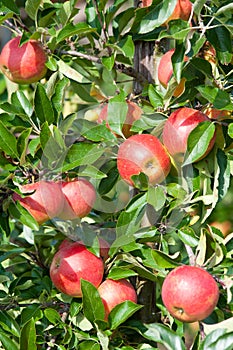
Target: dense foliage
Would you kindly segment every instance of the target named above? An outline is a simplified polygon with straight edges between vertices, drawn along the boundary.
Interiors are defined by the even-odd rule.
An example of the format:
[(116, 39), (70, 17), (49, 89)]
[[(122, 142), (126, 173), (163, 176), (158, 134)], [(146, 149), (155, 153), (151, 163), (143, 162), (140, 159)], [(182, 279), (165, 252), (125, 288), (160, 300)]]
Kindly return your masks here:
[[(225, 235), (209, 224), (214, 221), (232, 221), (233, 130), (232, 115), (233, 106), (232, 95), (233, 74), (232, 55), (232, 25), (233, 3), (229, 0), (193, 1), (193, 14), (191, 23), (180, 19), (169, 22), (168, 26), (162, 25), (174, 10), (175, 2), (155, 0), (150, 7), (135, 7), (133, 1), (86, 1), (82, 13), (80, 2), (75, 0), (53, 3), (49, 0), (29, 0), (25, 1), (0, 0), (0, 23), (11, 30), (13, 36), (22, 34), (22, 43), (31, 38), (41, 40), (48, 56), (46, 76), (40, 82), (27, 85), (16, 85), (0, 74), (0, 328), (0, 350), (67, 349), (157, 349), (162, 345), (171, 350), (187, 349), (187, 325), (172, 318), (161, 301), (161, 287), (167, 272), (181, 264), (196, 264), (202, 266), (216, 278), (220, 292), (219, 302), (214, 312), (200, 324), (200, 330), (196, 334), (193, 349), (233, 349), (233, 287), (232, 234)], [(124, 139), (122, 128), (127, 112), (126, 98), (136, 102), (143, 111), (141, 118), (134, 122), (131, 131), (152, 134), (160, 138), (165, 121), (172, 111), (184, 106), (204, 111), (210, 107), (224, 112), (222, 117), (199, 125), (190, 135), (186, 155), (182, 164), (174, 163), (165, 181), (155, 186), (148, 184), (147, 177), (142, 173), (134, 177), (135, 186), (131, 187), (120, 178), (116, 164), (118, 148)], [(58, 292), (51, 282), (49, 270), (52, 259), (60, 244), (66, 237), (84, 242), (93, 253), (99, 254), (98, 236), (111, 243), (109, 257), (105, 264), (105, 275), (114, 279), (129, 278), (138, 292), (138, 304), (124, 302), (111, 312), (108, 323), (104, 319), (103, 306), (95, 287), (86, 281), (82, 283), (83, 298), (73, 298)], [(97, 200), (88, 217), (71, 221), (55, 218), (39, 226), (26, 209), (12, 199), (12, 193), (20, 193), (19, 185), (39, 180), (59, 180), (80, 176), (90, 180), (97, 192)], [(166, 89), (154, 77), (154, 82), (149, 82), (133, 67), (138, 45), (155, 42), (153, 58), (156, 71), (159, 59), (168, 48), (176, 48), (172, 59), (174, 74)], [(108, 129), (105, 122), (99, 124), (91, 120), (90, 113), (98, 113), (104, 102), (108, 102)], [(182, 78), (186, 78), (184, 90), (176, 97), (172, 94)], [(202, 158), (215, 131), (216, 139), (214, 147), (206, 157)], [(134, 80), (141, 82), (142, 92), (134, 93)], [(184, 54), (190, 59), (183, 63)]]

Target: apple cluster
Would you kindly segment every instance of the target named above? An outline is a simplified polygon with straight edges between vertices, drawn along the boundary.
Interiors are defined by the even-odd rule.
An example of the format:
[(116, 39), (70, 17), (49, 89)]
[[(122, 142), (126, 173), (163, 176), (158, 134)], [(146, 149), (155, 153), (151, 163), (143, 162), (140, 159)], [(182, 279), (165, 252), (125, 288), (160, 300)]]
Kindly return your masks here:
[(131, 301), (137, 304), (137, 294), (132, 284), (126, 279), (115, 280), (108, 278), (104, 279), (104, 262), (108, 256), (109, 244), (101, 238), (99, 238), (100, 255), (99, 257), (89, 251), (82, 241), (72, 242), (74, 241), (64, 240), (60, 246), (57, 252), (54, 256), (50, 268), (50, 276), (53, 283), (60, 292), (70, 296), (80, 298), (82, 297), (81, 280), (83, 279), (93, 284), (97, 289), (104, 306), (105, 314), (105, 320), (107, 321), (109, 313), (117, 305), (125, 301)]
[(40, 224), (42, 224), (50, 219), (57, 217), (64, 220), (72, 220), (85, 217), (92, 210), (96, 197), (96, 192), (94, 186), (87, 180), (83, 178), (79, 178), (69, 181), (46, 181), (42, 180), (37, 182), (24, 185), (20, 187), (21, 195), (15, 192), (13, 195), (13, 199), (20, 202), (23, 207), (28, 210), (35, 220)]

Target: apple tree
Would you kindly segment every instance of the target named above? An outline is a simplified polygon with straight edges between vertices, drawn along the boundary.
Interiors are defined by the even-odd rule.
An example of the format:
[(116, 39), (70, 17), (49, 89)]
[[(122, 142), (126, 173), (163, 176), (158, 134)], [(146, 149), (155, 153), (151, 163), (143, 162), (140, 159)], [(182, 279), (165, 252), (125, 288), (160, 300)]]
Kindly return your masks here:
[[(232, 33), (233, 5), (231, 0), (171, 0), (136, 1), (78, 0), (59, 1), (51, 0), (0, 0), (1, 49), (0, 60), (0, 285), (0, 349), (10, 350), (59, 349), (125, 349), (193, 349), (206, 350), (233, 349), (233, 278), (232, 261), (233, 243), (232, 195), (233, 155), (232, 90), (233, 78)], [(207, 314), (202, 312), (203, 317), (189, 318), (186, 306), (193, 315), (208, 300), (211, 284), (205, 284), (203, 293), (197, 293), (191, 282), (185, 287), (185, 274), (183, 278), (183, 304), (173, 306), (186, 318), (178, 318), (167, 309), (161, 291), (168, 273), (183, 265), (197, 267), (208, 272), (218, 293)], [(85, 253), (84, 274), (79, 278), (80, 292), (72, 294), (81, 263), (73, 263), (74, 246)], [(106, 293), (113, 306), (106, 317), (103, 284), (112, 280)], [(98, 261), (102, 282), (92, 283)], [(195, 286), (202, 286), (204, 280), (201, 274), (193, 278)], [(39, 53), (33, 54), (32, 43), (39, 45)], [(11, 38), (17, 38), (17, 45), (9, 44)], [(64, 270), (59, 277), (57, 272), (62, 265)], [(60, 261), (53, 260), (58, 251)], [(83, 183), (88, 184), (89, 190), (82, 188)], [(188, 296), (194, 294), (195, 304)]]

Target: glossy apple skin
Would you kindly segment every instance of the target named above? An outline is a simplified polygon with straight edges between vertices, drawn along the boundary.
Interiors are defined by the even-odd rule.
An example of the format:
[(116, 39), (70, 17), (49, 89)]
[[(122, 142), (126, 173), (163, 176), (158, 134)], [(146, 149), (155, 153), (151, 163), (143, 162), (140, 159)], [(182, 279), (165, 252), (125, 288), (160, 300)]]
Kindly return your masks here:
[(73, 297), (82, 297), (81, 284), (81, 279), (85, 279), (91, 283), (97, 288), (100, 284), (103, 278), (104, 270), (104, 264), (102, 259), (96, 256), (87, 249), (84, 245), (78, 242), (74, 242), (71, 244), (64, 244), (57, 252), (54, 256), (50, 268), (50, 277), (53, 283), (58, 290), (63, 293), (69, 295)]
[[(135, 121), (141, 118), (142, 112), (141, 108), (134, 102), (132, 101), (127, 101), (128, 110), (127, 113), (125, 121), (123, 125), (122, 130), (123, 135), (127, 138), (134, 134), (130, 129)], [(111, 129), (107, 121), (108, 117), (108, 104), (106, 104), (101, 110), (97, 122), (101, 124), (104, 121), (106, 121), (106, 124), (109, 129)]]
[(3, 73), (12, 81), (19, 84), (28, 84), (33, 83), (38, 81), (45, 76), (47, 69), (45, 64), (47, 60), (47, 56), (40, 42), (36, 40), (30, 40), (19, 47), (21, 37), (19, 36), (10, 40), (3, 48), (0, 57), (0, 67)]
[[(186, 107), (182, 107), (173, 112), (168, 118), (165, 123), (162, 136), (163, 142), (167, 150), (172, 157), (178, 162), (182, 162), (187, 148), (187, 143), (188, 137), (191, 132), (199, 123), (210, 120), (205, 114), (200, 111), (190, 108)], [(216, 135), (214, 135), (204, 156), (208, 154), (212, 148), (215, 142)]]
[(101, 298), (104, 305), (105, 311), (105, 319), (107, 319), (109, 314), (114, 307), (119, 304), (125, 301), (131, 301), (135, 303), (137, 303), (137, 295), (135, 290), (132, 284), (125, 279), (115, 280), (110, 279), (106, 279), (105, 281), (101, 283), (98, 289)]
[(150, 184), (154, 185), (161, 182), (165, 179), (168, 174), (170, 170), (171, 164), (170, 158), (161, 142), (155, 136), (147, 134), (138, 134), (132, 136), (126, 140), (120, 145), (117, 157), (117, 167), (120, 175), (125, 181), (131, 185), (133, 185), (131, 178), (132, 175), (137, 175), (141, 172), (145, 173), (148, 177)]
[(21, 197), (18, 193), (14, 193), (12, 197), (14, 201), (18, 200), (22, 206), (30, 212), (30, 213), (38, 223), (38, 224), (42, 224), (48, 220), (58, 216), (63, 209), (64, 203), (64, 197), (59, 183), (51, 181), (41, 181), (34, 183), (21, 186), (21, 191), (24, 195), (29, 194), (25, 197)]
[(177, 19), (181, 19), (185, 21), (188, 21), (192, 11), (192, 3), (188, 0), (177, 0), (177, 2), (174, 10), (172, 14), (164, 23), (164, 25), (167, 25), (169, 21)]
[(94, 203), (96, 199), (96, 192), (94, 186), (90, 182), (85, 179), (80, 178), (72, 181), (65, 181), (61, 182), (61, 186), (64, 197), (64, 207), (62, 212), (60, 213), (59, 218), (66, 220), (73, 220), (78, 218), (82, 218), (89, 214), (89, 213), (93, 207)]
[[(163, 87), (166, 88), (173, 74), (172, 58), (173, 52), (174, 54), (175, 49), (171, 49), (165, 53), (161, 58), (159, 62), (158, 69), (158, 78)], [(182, 78), (180, 82), (177, 86), (173, 94), (176, 98), (177, 97), (183, 92), (185, 84), (185, 78)], [(186, 62), (189, 60), (188, 56), (184, 56), (184, 62)]]
[(187, 323), (203, 320), (211, 314), (216, 306), (219, 298), (219, 289), (217, 284), (213, 277), (206, 271), (200, 267), (183, 265), (176, 268), (169, 273), (165, 279), (163, 284), (161, 293), (163, 302), (170, 314), (175, 318), (183, 322), (189, 322)]

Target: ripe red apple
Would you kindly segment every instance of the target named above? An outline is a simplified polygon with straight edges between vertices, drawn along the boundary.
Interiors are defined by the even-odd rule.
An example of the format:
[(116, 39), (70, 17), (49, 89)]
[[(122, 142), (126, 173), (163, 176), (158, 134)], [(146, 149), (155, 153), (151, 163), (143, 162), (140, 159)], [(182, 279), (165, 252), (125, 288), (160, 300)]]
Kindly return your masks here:
[(212, 275), (200, 267), (183, 265), (176, 268), (167, 275), (162, 286), (162, 299), (165, 306), (171, 315), (175, 318), (183, 322), (194, 322), (203, 320), (211, 314), (216, 306), (219, 298), (219, 291), (218, 286)]
[(105, 319), (107, 319), (109, 314), (114, 307), (119, 304), (125, 301), (131, 301), (135, 303), (137, 303), (137, 295), (135, 290), (132, 284), (125, 279), (115, 280), (110, 279), (106, 279), (105, 281), (101, 283), (98, 289), (101, 298), (104, 305), (105, 311)]
[(64, 204), (64, 197), (59, 183), (51, 181), (39, 181), (39, 182), (23, 185), (21, 188), (21, 192), (28, 196), (22, 197), (15, 192), (12, 197), (15, 201), (18, 200), (23, 207), (26, 208), (38, 223), (41, 224), (50, 219), (54, 217), (59, 215), (63, 208)]
[[(134, 102), (132, 101), (127, 101), (128, 110), (127, 113), (125, 121), (123, 125), (122, 130), (123, 135), (127, 138), (134, 134), (131, 130), (130, 130), (134, 122), (135, 121), (141, 118), (142, 112), (141, 108)], [(110, 130), (110, 127), (107, 121), (108, 119), (108, 104), (104, 104), (106, 105), (101, 109), (97, 122), (99, 123), (103, 123), (101, 122), (106, 121), (106, 125)]]
[(59, 218), (66, 220), (73, 220), (77, 218), (81, 218), (86, 216), (90, 212), (93, 207), (94, 203), (96, 199), (96, 192), (94, 186), (90, 182), (83, 178), (79, 178), (71, 181), (62, 181), (61, 186), (64, 197), (64, 207), (62, 212), (60, 213)]
[(30, 40), (19, 47), (21, 37), (19, 36), (10, 40), (3, 48), (0, 57), (0, 68), (5, 75), (12, 81), (19, 84), (29, 84), (38, 81), (45, 76), (47, 69), (45, 64), (47, 60), (47, 56), (40, 42), (36, 40)]
[(171, 16), (165, 21), (163, 25), (167, 25), (169, 21), (177, 19), (181, 19), (185, 21), (188, 21), (192, 11), (192, 3), (188, 0), (177, 0), (177, 2), (174, 10)]
[[(163, 133), (163, 142), (167, 150), (172, 157), (178, 162), (182, 162), (187, 148), (187, 143), (188, 137), (191, 131), (200, 123), (206, 121), (210, 121), (210, 119), (204, 114), (201, 111), (186, 107), (178, 109), (171, 114), (166, 121), (164, 126)], [(214, 135), (205, 154), (206, 156), (212, 148), (214, 144), (216, 135)]]
[(82, 244), (78, 242), (74, 242), (71, 244), (64, 244), (57, 252), (54, 256), (50, 268), (50, 276), (52, 281), (55, 286), (59, 291), (64, 293), (73, 297), (82, 297), (81, 284), (81, 279), (85, 279), (91, 283), (97, 288), (100, 284), (103, 278), (104, 270), (104, 265), (103, 260), (92, 253)]
[[(166, 88), (173, 74), (172, 58), (173, 52), (174, 54), (175, 49), (171, 49), (165, 53), (161, 58), (159, 62), (158, 69), (158, 78), (163, 87)], [(180, 96), (183, 93), (186, 79), (182, 78), (180, 82), (177, 86), (173, 93), (174, 96), (176, 97)], [(184, 56), (184, 62), (188, 61), (189, 60), (188, 56)]]
[(138, 134), (130, 137), (126, 140), (120, 145), (117, 157), (117, 166), (119, 173), (124, 180), (131, 185), (133, 185), (131, 178), (132, 175), (137, 175), (141, 172), (145, 173), (148, 177), (150, 184), (154, 185), (161, 182), (165, 179), (168, 174), (170, 170), (171, 164), (170, 158), (166, 151), (164, 147), (157, 137), (147, 134)]

